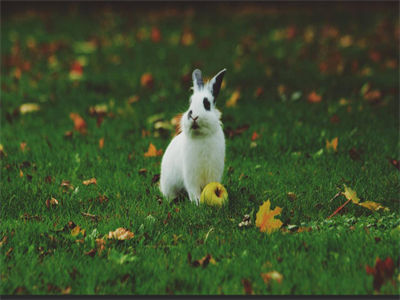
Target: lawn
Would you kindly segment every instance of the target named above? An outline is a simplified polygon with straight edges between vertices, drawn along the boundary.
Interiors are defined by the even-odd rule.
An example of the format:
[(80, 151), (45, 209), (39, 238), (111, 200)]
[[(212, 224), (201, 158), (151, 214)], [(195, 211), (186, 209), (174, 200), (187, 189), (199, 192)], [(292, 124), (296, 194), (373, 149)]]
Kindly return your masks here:
[[(248, 5), (223, 3), (192, 4), (186, 3), (144, 5), (139, 3), (102, 4), (56, 3), (2, 3), (1, 34), (1, 132), (0, 291), (2, 295), (19, 294), (255, 294), (334, 295), (399, 294), (400, 275), (399, 150), (399, 34), (398, 3), (316, 3), (311, 5), (262, 3)], [(147, 155), (150, 143), (164, 152), (175, 132), (174, 117), (188, 108), (192, 71), (198, 67), (208, 79), (224, 68), (228, 69), (216, 104), (221, 111), (226, 141), (226, 160), (222, 183), (229, 193), (229, 203), (220, 209), (191, 203), (186, 197), (169, 202), (161, 196), (158, 186), (162, 151)], [(260, 206), (268, 200), (282, 212), (274, 218), (282, 220), (282, 226), (271, 233), (261, 231), (255, 224)], [(372, 201), (382, 206), (376, 211), (346, 200), (345, 187), (355, 190), (361, 202)], [(118, 227), (130, 231), (119, 240), (111, 236)], [(245, 214), (250, 214), (250, 224), (239, 226)], [(346, 201), (344, 208), (333, 214)]]

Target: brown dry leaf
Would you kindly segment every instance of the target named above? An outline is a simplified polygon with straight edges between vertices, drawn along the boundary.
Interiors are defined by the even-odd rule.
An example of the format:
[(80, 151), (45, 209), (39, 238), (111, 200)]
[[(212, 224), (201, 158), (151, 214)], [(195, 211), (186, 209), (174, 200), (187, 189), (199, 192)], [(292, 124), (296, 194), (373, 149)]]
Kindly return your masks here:
[(142, 87), (151, 88), (154, 86), (154, 79), (151, 73), (144, 73), (141, 77), (140, 82)]
[(105, 251), (105, 247), (106, 241), (103, 239), (98, 238), (98, 239), (95, 240), (96, 244), (96, 247), (99, 255), (101, 254), (104, 249)]
[(182, 45), (187, 46), (188, 46), (192, 45), (194, 41), (194, 37), (193, 33), (190, 29), (186, 28), (185, 28), (182, 35), (181, 40)]
[(74, 123), (74, 129), (82, 134), (86, 134), (87, 132), (87, 126), (85, 121), (79, 114), (75, 113), (70, 113), (70, 117), (71, 119)]
[(131, 104), (139, 101), (139, 96), (135, 95), (131, 96), (128, 100), (128, 104)]
[(38, 104), (34, 103), (24, 103), (26, 104), (22, 104), (19, 108), (20, 113), (23, 114), (29, 113), (33, 112), (38, 111), (40, 110), (40, 106)]
[(5, 245), (7, 243), (8, 237), (9, 236), (4, 236), (0, 242), (0, 248), (4, 246), (2, 245)]
[(151, 143), (150, 143), (149, 147), (146, 153), (144, 153), (144, 157), (153, 157), (162, 155), (163, 151), (162, 149), (157, 150), (155, 146)]
[(254, 141), (258, 139), (259, 139), (260, 136), (255, 130), (252, 135), (251, 140)]
[(22, 170), (20, 170), (19, 174), (21, 178), (22, 178), (24, 174), (23, 174)]
[(240, 92), (239, 90), (235, 90), (228, 101), (226, 103), (226, 107), (235, 107), (237, 102), (240, 97)]
[(259, 210), (256, 215), (256, 227), (259, 227), (261, 232), (266, 232), (270, 234), (274, 231), (278, 230), (282, 225), (283, 224), (281, 220), (273, 218), (275, 217), (275, 216), (280, 214), (282, 209), (280, 207), (276, 207), (274, 210), (270, 210), (270, 204), (271, 206), (270, 200), (268, 200), (261, 205)]
[(121, 228), (117, 228), (114, 232), (110, 231), (108, 235), (108, 239), (109, 239), (128, 240), (133, 238), (135, 234), (126, 229), (119, 227)]
[(326, 140), (326, 149), (329, 151), (334, 150), (332, 151), (337, 152), (338, 141), (338, 137), (336, 137), (330, 141)]
[(252, 285), (250, 281), (251, 280), (246, 279), (242, 279), (241, 281), (244, 288), (246, 294), (249, 295), (253, 294)]
[(188, 254), (188, 260), (190, 265), (194, 267), (198, 267), (201, 266), (204, 268), (210, 263), (215, 265), (216, 263), (216, 262), (213, 257), (209, 254), (208, 254), (202, 258), (198, 260), (192, 261), (192, 258), (190, 252)]
[(97, 186), (97, 182), (96, 178), (90, 178), (92, 179), (84, 180), (82, 183), (85, 185), (96, 184)]
[(104, 137), (103, 137), (99, 139), (99, 149), (102, 149), (104, 146)]
[(51, 206), (55, 206), (59, 204), (58, 200), (53, 197), (51, 199), (47, 199), (45, 205), (46, 203), (46, 207), (49, 208)]
[(321, 96), (314, 91), (313, 91), (308, 95), (307, 100), (308, 98), (308, 102), (313, 103), (317, 103), (321, 102), (322, 98)]
[(59, 185), (65, 189), (63, 190), (69, 190), (67, 189), (73, 190), (74, 188), (73, 184), (72, 186), (70, 182), (71, 181), (66, 180), (62, 180), (61, 184)]
[(282, 283), (283, 277), (284, 276), (280, 273), (276, 271), (270, 271), (272, 272), (262, 273), (261, 272), (261, 276), (263, 280), (266, 284), (270, 284), (273, 281), (275, 281), (279, 283)]

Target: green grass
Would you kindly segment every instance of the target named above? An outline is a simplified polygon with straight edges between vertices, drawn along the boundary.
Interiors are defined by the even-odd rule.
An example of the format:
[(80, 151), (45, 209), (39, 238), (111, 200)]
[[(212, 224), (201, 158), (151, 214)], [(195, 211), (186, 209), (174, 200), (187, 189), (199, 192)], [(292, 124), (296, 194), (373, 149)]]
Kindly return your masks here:
[[(1, 294), (58, 294), (70, 286), (70, 294), (245, 294), (242, 279), (250, 280), (253, 294), (374, 294), (373, 277), (366, 274), (365, 265), (373, 266), (376, 258), (391, 257), (396, 264), (392, 283), (386, 282), (379, 292), (385, 294), (399, 294), (399, 234), (399, 172), (388, 159), (399, 159), (398, 48), (399, 24), (394, 3), (360, 10), (345, 6), (324, 8), (322, 4), (310, 10), (292, 9), (290, 5), (275, 11), (242, 13), (235, 6), (206, 4), (213, 10), (184, 10), (183, 14), (159, 15), (166, 10), (136, 10), (133, 3), (124, 10), (102, 8), (86, 11), (89, 6), (75, 5), (49, 9), (42, 6), (32, 12), (18, 10), (1, 17), (1, 141), (5, 154), (1, 159), (1, 187), (0, 238), (8, 237), (0, 247)], [(173, 128), (160, 133), (148, 119), (155, 115), (167, 122), (187, 108), (191, 82), (182, 80), (198, 66), (208, 78), (226, 66), (228, 70), (218, 101), (226, 131), (248, 124), (249, 130), (226, 140), (226, 164), (222, 182), (229, 192), (229, 205), (221, 209), (195, 206), (187, 200), (169, 203), (163, 199), (153, 178), (160, 172), (161, 157), (143, 157), (150, 143), (165, 150), (173, 134)], [(310, 232), (264, 234), (254, 226), (256, 212), (266, 199), (282, 209), (283, 228), (293, 225), (313, 228)], [(354, 189), (362, 200), (376, 201), (389, 208), (389, 212), (372, 212), (351, 203), (329, 221), (325, 219), (346, 200), (343, 196), (329, 201), (345, 184)], [(134, 239), (123, 241), (107, 240), (104, 251), (92, 257), (84, 254), (97, 247), (94, 241), (119, 227), (127, 228), (135, 234)], [(87, 121), (87, 136), (74, 131), (72, 138), (65, 138), (63, 133), (73, 129), (70, 112), (79, 113)], [(98, 104), (106, 104), (111, 114), (98, 127), (87, 109)], [(70, 66), (79, 56), (86, 58), (82, 81), (69, 80)], [(188, 252), (195, 261), (210, 253), (217, 263), (195, 268), (188, 263)], [(366, 101), (360, 91), (366, 83), (382, 94), (375, 102)], [(39, 112), (12, 115), (20, 105), (29, 102), (39, 103)], [(86, 237), (72, 237), (68, 229), (62, 230), (70, 220), (86, 230)], [(283, 275), (283, 281), (265, 284), (260, 274), (275, 270)], [(91, 53), (84, 53), (76, 47), (78, 42), (94, 39), (99, 46)], [(162, 41), (156, 44), (147, 37), (138, 38), (138, 33), (150, 34), (153, 25), (161, 29)], [(193, 30), (194, 43), (185, 47), (178, 42), (184, 28)], [(149, 71), (155, 79), (152, 90), (140, 85), (140, 77)], [(226, 107), (225, 103), (237, 88), (242, 93), (236, 107)], [(337, 137), (338, 153), (326, 151), (325, 142)], [(297, 28), (293, 39), (279, 38), (289, 25)], [(313, 90), (322, 96), (321, 103), (308, 103), (307, 96)], [(252, 225), (246, 228), (237, 227), (244, 215), (251, 213)], [(29, 61), (32, 67), (16, 79), (15, 69)], [(360, 158), (354, 161), (348, 153), (353, 148), (360, 152)], [(45, 204), (53, 196), (60, 203), (48, 209)], [(83, 186), (82, 181), (94, 177), (98, 185)], [(69, 180), (74, 189), (64, 189), (60, 185), (63, 180)], [(377, 51), (381, 58), (374, 62), (370, 57), (370, 51)], [(321, 73), (320, 62), (328, 62), (328, 73)], [(337, 36), (326, 37), (329, 27), (337, 29)], [(261, 135), (252, 147), (251, 135), (255, 131)], [(98, 221), (82, 216), (82, 211), (98, 216)], [(312, 31), (315, 36), (307, 43), (303, 35)], [(198, 47), (205, 37), (209, 40), (209, 48)], [(285, 97), (279, 94), (278, 85), (286, 86)], [(140, 96), (138, 102), (127, 104), (132, 95)], [(300, 91), (302, 97), (292, 101), (291, 94)], [(264, 95), (254, 96), (258, 86), (264, 89)], [(49, 59), (53, 54), (58, 66), (50, 66)], [(47, 50), (52, 42), (59, 45), (57, 50)], [(96, 199), (101, 194), (109, 199), (101, 203)], [(99, 138), (104, 138), (104, 149), (99, 149)], [(346, 35), (351, 36), (351, 43), (345, 48)], [(27, 142), (26, 151), (21, 151), (20, 142)], [(291, 200), (287, 192), (294, 192), (298, 198)], [(348, 99), (348, 104), (340, 105), (340, 98)], [(143, 137), (142, 130), (150, 131), (150, 135)], [(329, 121), (335, 114), (339, 123)]]

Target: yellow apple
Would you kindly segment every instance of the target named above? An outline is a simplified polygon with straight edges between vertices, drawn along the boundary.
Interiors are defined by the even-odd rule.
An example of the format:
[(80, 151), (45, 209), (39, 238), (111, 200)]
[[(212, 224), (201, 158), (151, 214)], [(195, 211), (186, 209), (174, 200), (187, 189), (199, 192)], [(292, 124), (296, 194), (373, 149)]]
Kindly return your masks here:
[(211, 182), (205, 186), (201, 194), (200, 201), (201, 204), (206, 204), (210, 206), (217, 206), (221, 207), (226, 204), (227, 204), (228, 200), (228, 194), (224, 186), (221, 184), (217, 182)]

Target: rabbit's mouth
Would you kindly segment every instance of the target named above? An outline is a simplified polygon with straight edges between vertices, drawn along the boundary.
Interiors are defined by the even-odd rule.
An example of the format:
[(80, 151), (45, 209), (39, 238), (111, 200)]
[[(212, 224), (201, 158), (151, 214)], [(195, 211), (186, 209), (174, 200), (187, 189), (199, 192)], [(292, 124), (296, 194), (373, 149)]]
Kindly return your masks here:
[(193, 122), (191, 126), (191, 129), (196, 130), (200, 128), (198, 124), (199, 123)]

